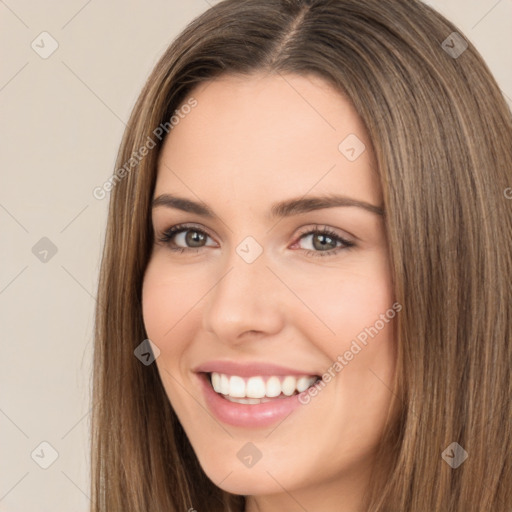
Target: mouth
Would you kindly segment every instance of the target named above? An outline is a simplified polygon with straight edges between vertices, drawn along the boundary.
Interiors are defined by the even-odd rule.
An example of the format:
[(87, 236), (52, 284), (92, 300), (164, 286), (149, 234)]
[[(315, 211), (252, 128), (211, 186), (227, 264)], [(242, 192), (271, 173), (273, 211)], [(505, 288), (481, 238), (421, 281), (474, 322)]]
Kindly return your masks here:
[(270, 375), (245, 377), (216, 372), (210, 372), (205, 374), (206, 378), (209, 382), (213, 390), (224, 399), (234, 403), (250, 405), (255, 405), (285, 399), (303, 392), (313, 386), (320, 380), (320, 376), (316, 375)]
[[(233, 426), (252, 429), (269, 427), (285, 420), (288, 416), (308, 402), (302, 401), (309, 389), (322, 379), (317, 375), (247, 375), (243, 376), (213, 371), (195, 372), (202, 390), (205, 403), (212, 416), (221, 422)], [(295, 414), (307, 414), (301, 411)], [(308, 411), (309, 407), (302, 409)]]

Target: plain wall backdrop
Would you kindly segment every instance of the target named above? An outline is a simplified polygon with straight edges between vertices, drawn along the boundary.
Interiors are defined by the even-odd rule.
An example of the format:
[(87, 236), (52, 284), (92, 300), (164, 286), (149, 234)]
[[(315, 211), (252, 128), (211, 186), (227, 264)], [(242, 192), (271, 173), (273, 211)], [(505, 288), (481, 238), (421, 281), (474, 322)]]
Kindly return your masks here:
[[(36, 1), (22, 0), (0, 0), (0, 34), (3, 57), (0, 72), (1, 158), (0, 217), (1, 235), (0, 302), (1, 319), (0, 386), (0, 511), (23, 512), (87, 511), (89, 506), (89, 470), (90, 387), (95, 296), (109, 197), (99, 201), (92, 194), (94, 188), (102, 185), (113, 172), (116, 155), (126, 121), (147, 76), (171, 41), (191, 20), (216, 2), (205, 0), (156, 0), (151, 2), (111, 0)], [(512, 108), (512, 0), (438, 0), (427, 2), (456, 24), (481, 52)]]

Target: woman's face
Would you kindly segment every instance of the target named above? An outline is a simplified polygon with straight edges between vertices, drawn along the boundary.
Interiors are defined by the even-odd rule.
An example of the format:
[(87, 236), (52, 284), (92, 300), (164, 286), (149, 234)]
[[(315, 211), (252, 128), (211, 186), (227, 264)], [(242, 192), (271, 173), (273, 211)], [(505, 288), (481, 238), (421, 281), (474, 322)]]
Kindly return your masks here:
[[(147, 336), (161, 350), (156, 362), (165, 391), (208, 477), (228, 492), (253, 496), (263, 511), (265, 503), (281, 501), (282, 510), (319, 510), (332, 501), (356, 511), (393, 395), (395, 348), (392, 319), (402, 306), (394, 304), (382, 208), (382, 196), (370, 141), (358, 115), (346, 99), (320, 79), (295, 75), (253, 76), (244, 78), (225, 76), (194, 89), (195, 107), (182, 109), (180, 120), (169, 133), (160, 156), (152, 216), (156, 240), (143, 284), (143, 313)], [(168, 229), (179, 225), (180, 231), (169, 234)]]

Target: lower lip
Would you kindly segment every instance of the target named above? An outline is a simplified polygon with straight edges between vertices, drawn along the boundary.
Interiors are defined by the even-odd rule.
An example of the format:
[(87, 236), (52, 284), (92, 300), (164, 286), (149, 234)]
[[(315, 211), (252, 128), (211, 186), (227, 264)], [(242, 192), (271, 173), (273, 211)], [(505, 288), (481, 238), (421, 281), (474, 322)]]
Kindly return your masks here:
[(239, 427), (254, 428), (270, 426), (284, 419), (302, 404), (299, 400), (300, 395), (307, 392), (297, 394), (284, 398), (277, 398), (269, 402), (258, 404), (243, 404), (232, 402), (224, 398), (213, 390), (208, 375), (203, 373), (197, 375), (201, 382), (206, 402), (210, 410), (218, 419), (224, 423)]

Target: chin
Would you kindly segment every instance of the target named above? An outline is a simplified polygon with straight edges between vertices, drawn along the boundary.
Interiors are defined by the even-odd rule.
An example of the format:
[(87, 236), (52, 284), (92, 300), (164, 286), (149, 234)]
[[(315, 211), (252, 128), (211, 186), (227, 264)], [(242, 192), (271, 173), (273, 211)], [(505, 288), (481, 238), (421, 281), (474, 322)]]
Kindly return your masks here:
[[(270, 459), (265, 462), (261, 459), (251, 467), (246, 467), (236, 456), (234, 460), (230, 457), (220, 458), (218, 453), (211, 459), (198, 458), (202, 468), (208, 477), (216, 486), (229, 493), (240, 495), (265, 495), (283, 492), (283, 487), (288, 490), (293, 490), (299, 486), (300, 475), (297, 474), (296, 467), (283, 468), (274, 460)], [(304, 477), (307, 482), (307, 476)]]
[[(223, 473), (219, 471), (207, 472), (205, 471), (207, 475), (214, 484), (223, 490), (230, 493), (240, 495), (267, 495), (282, 492), (283, 488), (264, 470), (256, 470), (254, 467), (249, 469), (232, 470), (230, 475), (229, 471)], [(278, 477), (277, 480), (282, 481)]]

